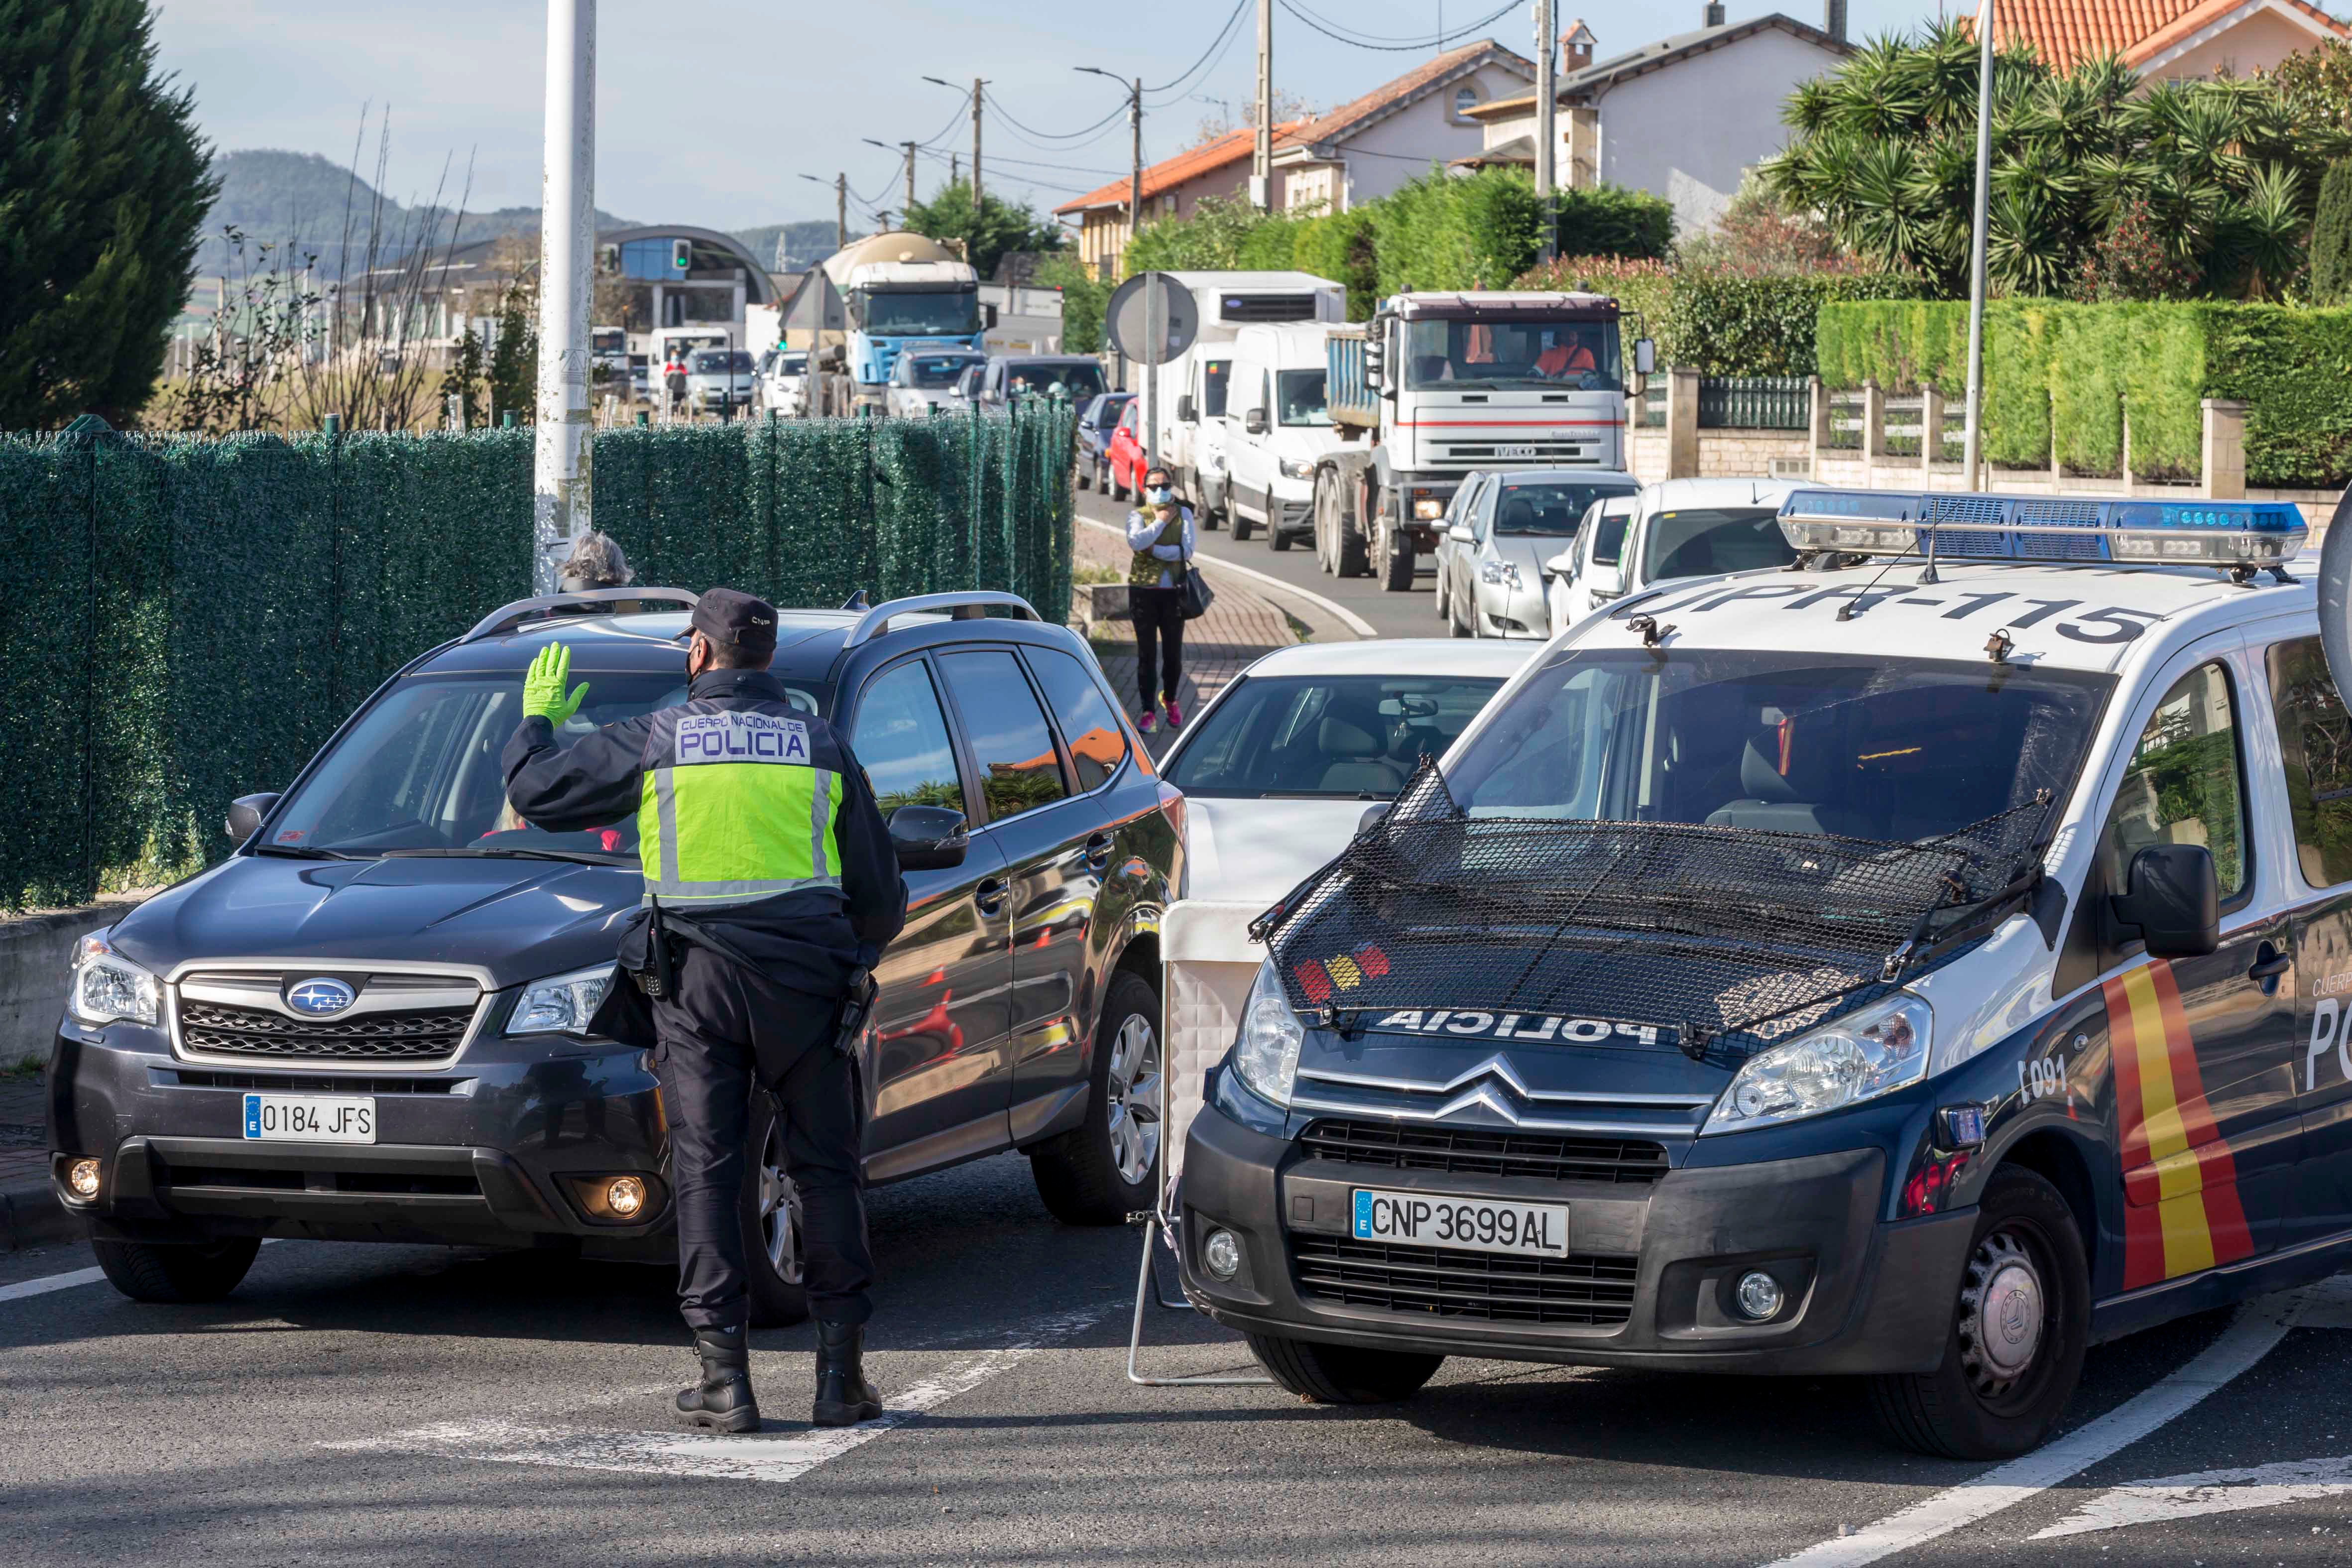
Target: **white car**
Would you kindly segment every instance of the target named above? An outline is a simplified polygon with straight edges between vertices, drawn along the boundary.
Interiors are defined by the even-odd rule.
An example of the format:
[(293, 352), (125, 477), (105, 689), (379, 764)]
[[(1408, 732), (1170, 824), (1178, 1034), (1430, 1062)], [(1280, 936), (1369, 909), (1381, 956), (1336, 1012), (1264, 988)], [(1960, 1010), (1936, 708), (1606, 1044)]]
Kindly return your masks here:
[(986, 356), (972, 353), (947, 352), (908, 352), (898, 354), (886, 390), (886, 412), (900, 417), (926, 417), (936, 409), (948, 412), (959, 380), (968, 369), (986, 365)]
[(722, 419), (730, 418), (735, 412), (749, 409), (754, 395), (756, 369), (752, 355), (744, 350), (702, 349), (690, 353), (687, 363), (687, 405), (697, 414), (714, 414)]
[(782, 417), (801, 417), (807, 410), (807, 352), (775, 348), (761, 358), (759, 383), (759, 397), (761, 407)]
[(1640, 482), (1629, 474), (1587, 469), (1530, 469), (1474, 474), (1456, 493), (1435, 553), (1438, 613), (1454, 637), (1547, 639), (1551, 634), (1545, 562), (1573, 547), (1582, 521), (1599, 501), (1635, 496)]
[(1526, 662), (1536, 645), (1375, 638), (1334, 646), (1302, 645), (1270, 653), (1246, 668), (1193, 719), (1160, 763), (1160, 776), (1186, 796), (1186, 850), (1181, 898), (1272, 901), (1337, 854), (1354, 832), (1369, 805), (1391, 800), (1425, 755), (1442, 755), (1491, 697)]
[(1777, 512), (1795, 487), (1790, 481), (1758, 479), (1685, 479), (1647, 485), (1632, 497), (1606, 498), (1592, 504), (1571, 545), (1543, 562), (1549, 635), (1555, 636), (1615, 598), (1666, 580), (1790, 564), (1796, 555), (1777, 523)]

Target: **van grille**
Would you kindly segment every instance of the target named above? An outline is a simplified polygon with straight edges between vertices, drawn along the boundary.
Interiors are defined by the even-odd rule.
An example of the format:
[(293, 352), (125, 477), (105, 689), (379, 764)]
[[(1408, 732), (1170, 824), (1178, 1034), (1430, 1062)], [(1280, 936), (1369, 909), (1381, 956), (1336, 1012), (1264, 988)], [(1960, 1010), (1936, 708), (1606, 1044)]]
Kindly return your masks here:
[(1580, 1255), (1547, 1258), (1359, 1241), (1342, 1237), (1292, 1232), (1287, 1237), (1300, 1294), (1339, 1303), (1421, 1315), (1552, 1325), (1607, 1326), (1626, 1323), (1631, 1316), (1639, 1261), (1634, 1255)]
[(1309, 1157), (1353, 1164), (1476, 1175), (1645, 1185), (1656, 1184), (1669, 1170), (1665, 1148), (1656, 1142), (1452, 1128), (1404, 1126), (1381, 1122), (1325, 1120), (1313, 1122), (1300, 1137), (1301, 1148)]
[(294, 1020), (273, 1011), (208, 1002), (183, 1001), (180, 1007), (181, 1039), (188, 1050), (205, 1055), (328, 1060), (430, 1060), (455, 1055), (465, 1037), (473, 1014), (446, 1011), (379, 1013), (336, 1020)]

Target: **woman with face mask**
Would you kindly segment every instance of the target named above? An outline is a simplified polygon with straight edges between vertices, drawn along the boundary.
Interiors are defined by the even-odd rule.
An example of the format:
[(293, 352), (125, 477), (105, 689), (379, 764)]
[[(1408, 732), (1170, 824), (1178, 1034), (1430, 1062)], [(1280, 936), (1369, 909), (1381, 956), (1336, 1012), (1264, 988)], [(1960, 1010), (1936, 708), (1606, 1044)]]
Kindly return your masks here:
[(1175, 501), (1164, 468), (1149, 469), (1142, 488), (1145, 505), (1130, 513), (1126, 527), (1132, 555), (1129, 575), (1131, 612), (1137, 637), (1140, 710), (1136, 726), (1146, 734), (1155, 730), (1154, 689), (1171, 731), (1181, 728), (1182, 715), (1177, 700), (1181, 667), (1183, 584), (1196, 544), (1193, 514)]

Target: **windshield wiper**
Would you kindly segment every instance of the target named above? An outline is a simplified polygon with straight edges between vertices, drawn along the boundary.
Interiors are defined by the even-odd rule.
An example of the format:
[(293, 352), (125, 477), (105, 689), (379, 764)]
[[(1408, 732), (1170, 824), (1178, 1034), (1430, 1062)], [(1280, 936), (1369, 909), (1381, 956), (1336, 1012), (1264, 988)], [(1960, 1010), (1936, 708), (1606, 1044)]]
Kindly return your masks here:
[(383, 852), (388, 858), (529, 858), (604, 867), (625, 864), (625, 858), (611, 853), (538, 847), (419, 847), (390, 849)]
[(252, 853), (283, 858), (326, 860), (349, 860), (373, 858), (367, 855), (331, 850), (311, 846), (263, 844), (253, 847)]

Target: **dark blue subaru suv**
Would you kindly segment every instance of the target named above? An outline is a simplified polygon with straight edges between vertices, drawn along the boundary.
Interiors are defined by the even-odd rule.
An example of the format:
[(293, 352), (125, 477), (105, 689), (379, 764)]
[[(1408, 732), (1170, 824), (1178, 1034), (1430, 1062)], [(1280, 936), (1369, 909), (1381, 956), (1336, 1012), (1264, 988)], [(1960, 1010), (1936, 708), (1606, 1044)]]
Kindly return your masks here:
[[(413, 661), (383, 684), (282, 792), (242, 797), (228, 816), (237, 852), (82, 942), (50, 1067), (51, 1171), (60, 1199), (84, 1216), (109, 1279), (141, 1300), (200, 1300), (234, 1289), (266, 1237), (499, 1245), (654, 1262), (675, 1257), (664, 1116), (647, 1054), (585, 1032), (614, 973), (618, 930), (641, 900), (635, 823), (558, 834), (518, 819), (505, 800), (499, 755), (517, 723), (524, 670), (541, 647), (564, 641), (588, 700), (558, 738), (685, 700), (688, 593), (635, 587), (522, 600)], [(1160, 1149), (1158, 922), (1178, 876), (1182, 797), (1157, 778), (1085, 643), (1011, 595), (976, 592), (781, 615), (773, 668), (791, 698), (850, 738), (908, 868), (909, 919), (879, 965), (880, 1000), (860, 1047), (867, 1180), (893, 1181), (1012, 1148), (1029, 1153), (1044, 1200), (1066, 1222), (1113, 1223), (1150, 1202)], [(796, 1200), (772, 1106), (760, 1105), (740, 1214), (753, 1266), (753, 1321), (772, 1325), (804, 1315)]]

